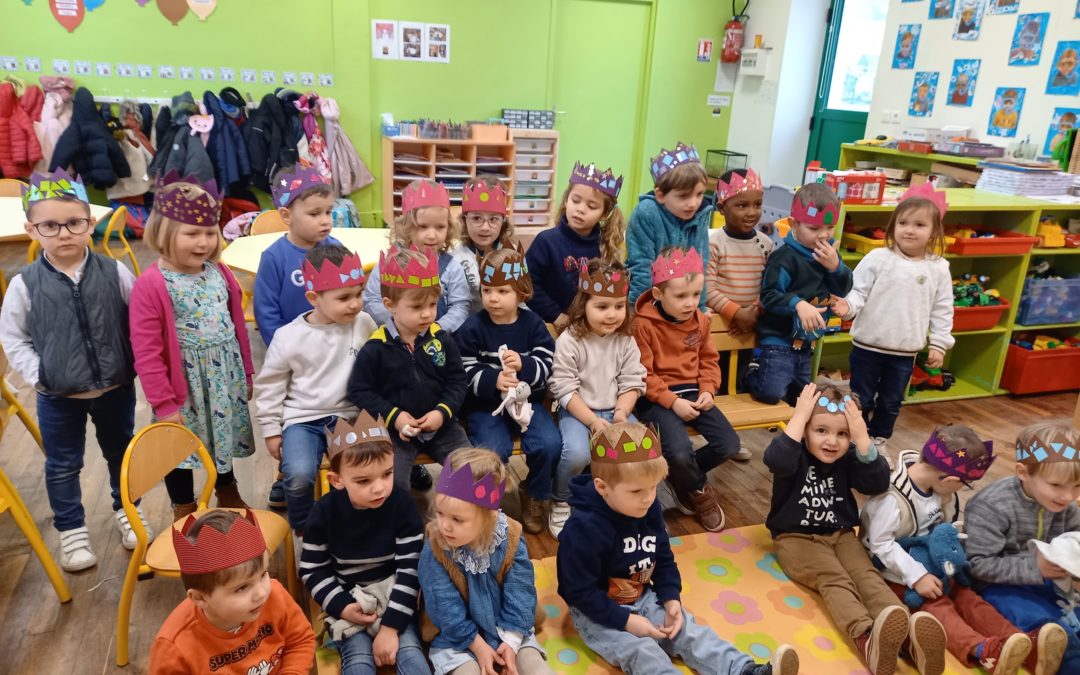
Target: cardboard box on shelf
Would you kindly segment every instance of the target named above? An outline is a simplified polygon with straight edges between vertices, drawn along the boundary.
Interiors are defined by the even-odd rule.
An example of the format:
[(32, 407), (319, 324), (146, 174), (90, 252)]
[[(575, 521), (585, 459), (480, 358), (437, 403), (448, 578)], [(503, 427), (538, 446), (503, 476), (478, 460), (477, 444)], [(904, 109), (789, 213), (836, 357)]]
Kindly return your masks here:
[(975, 184), (981, 175), (981, 171), (973, 168), (964, 168), (940, 162), (935, 162), (931, 164), (931, 173), (943, 174), (963, 183)]
[(812, 161), (806, 170), (804, 183), (819, 182), (827, 185), (834, 190), (841, 201), (850, 204), (863, 204), (876, 205), (882, 203), (884, 195), (886, 180), (885, 174), (880, 171), (830, 171), (821, 168), (820, 162)]

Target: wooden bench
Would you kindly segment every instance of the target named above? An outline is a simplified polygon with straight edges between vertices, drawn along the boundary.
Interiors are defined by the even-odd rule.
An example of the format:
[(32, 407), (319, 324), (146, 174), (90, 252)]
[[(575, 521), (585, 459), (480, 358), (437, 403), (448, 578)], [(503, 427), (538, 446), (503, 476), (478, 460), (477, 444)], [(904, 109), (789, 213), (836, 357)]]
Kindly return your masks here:
[(712, 318), (711, 335), (713, 345), (720, 354), (722, 360), (727, 353), (729, 366), (725, 394), (715, 396), (715, 403), (736, 430), (744, 430), (764, 428), (775, 428), (784, 429), (794, 412), (793, 408), (784, 402), (770, 404), (754, 401), (748, 393), (736, 393), (736, 379), (738, 356), (741, 351), (755, 349), (757, 342), (755, 333), (733, 336), (726, 320), (714, 314)]

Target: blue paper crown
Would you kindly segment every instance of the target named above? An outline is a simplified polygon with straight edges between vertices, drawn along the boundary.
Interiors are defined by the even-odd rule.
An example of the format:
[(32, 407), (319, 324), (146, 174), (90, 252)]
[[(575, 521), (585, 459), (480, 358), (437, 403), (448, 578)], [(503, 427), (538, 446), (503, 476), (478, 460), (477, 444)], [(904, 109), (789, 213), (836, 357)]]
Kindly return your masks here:
[(650, 171), (655, 183), (662, 176), (677, 166), (688, 163), (700, 163), (700, 157), (696, 149), (693, 145), (688, 146), (680, 141), (674, 150), (661, 149), (661, 153), (651, 160)]

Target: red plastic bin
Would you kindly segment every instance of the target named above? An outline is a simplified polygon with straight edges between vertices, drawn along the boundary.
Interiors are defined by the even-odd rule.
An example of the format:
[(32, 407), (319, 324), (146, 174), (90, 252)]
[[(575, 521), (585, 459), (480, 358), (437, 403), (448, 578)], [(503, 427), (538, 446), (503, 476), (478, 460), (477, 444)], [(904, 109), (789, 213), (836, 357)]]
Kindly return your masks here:
[(1080, 348), (1063, 348), (1047, 350), (1029, 350), (1010, 343), (1000, 384), (1004, 388), (1015, 394), (1025, 394), (1080, 389)]
[(977, 232), (993, 232), (996, 236), (992, 238), (963, 238), (957, 237), (955, 242), (947, 247), (946, 251), (953, 254), (964, 255), (995, 255), (1024, 254), (1031, 250), (1037, 242), (1037, 238), (1006, 230), (970, 227), (964, 229), (971, 229)]
[(1005, 298), (1000, 298), (1001, 304), (995, 305), (975, 307), (954, 307), (953, 332), (983, 330), (995, 327), (1003, 314), (1008, 310), (1009, 304)]

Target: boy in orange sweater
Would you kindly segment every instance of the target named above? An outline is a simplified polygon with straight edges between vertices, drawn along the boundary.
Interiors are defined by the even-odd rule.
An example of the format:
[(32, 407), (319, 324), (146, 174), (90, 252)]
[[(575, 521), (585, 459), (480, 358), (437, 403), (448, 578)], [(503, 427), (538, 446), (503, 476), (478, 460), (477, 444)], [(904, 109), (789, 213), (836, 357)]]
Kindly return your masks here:
[(242, 515), (234, 511), (214, 510), (199, 517), (189, 516), (180, 530), (172, 528), (174, 545), (187, 597), (169, 616), (159, 631), (152, 646), (149, 671), (155, 675), (181, 675), (211, 673), (233, 675), (268, 673), (275, 675), (308, 675), (314, 662), (315, 638), (308, 619), (280, 583), (268, 577), (266, 544), (254, 514), (248, 510)]
[[(650, 294), (644, 294), (637, 300), (634, 333), (647, 374), (645, 399), (639, 403), (641, 417), (658, 428), (664, 455), (669, 465), (669, 478), (679, 509), (688, 515), (696, 515), (705, 530), (718, 531), (723, 528), (725, 516), (707, 479), (706, 473), (737, 453), (740, 447), (738, 436), (726, 418), (714, 405), (714, 396), (720, 384), (719, 356), (710, 339), (710, 319), (697, 307), (704, 284), (703, 259), (697, 250), (674, 246), (663, 248), (652, 266), (653, 286)], [(694, 453), (686, 426), (691, 424), (708, 442)]]

